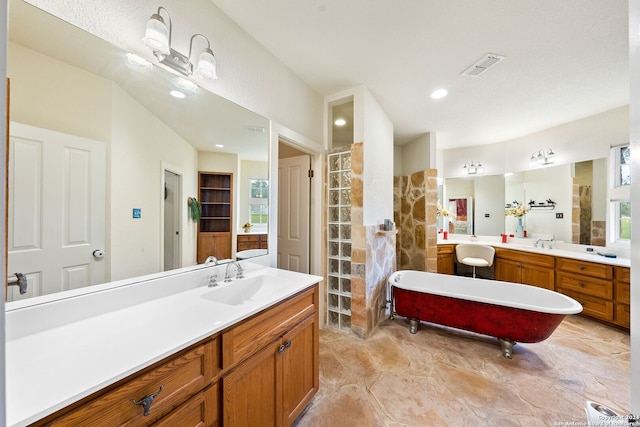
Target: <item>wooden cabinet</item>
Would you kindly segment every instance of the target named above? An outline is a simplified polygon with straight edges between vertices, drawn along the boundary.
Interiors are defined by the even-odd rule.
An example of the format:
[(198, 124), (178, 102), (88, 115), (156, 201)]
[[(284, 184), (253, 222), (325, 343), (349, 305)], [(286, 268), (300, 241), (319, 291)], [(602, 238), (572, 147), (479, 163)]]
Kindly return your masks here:
[(292, 299), (286, 306), (276, 307), (258, 315), (223, 335), (223, 366), (234, 366), (222, 380), (223, 394), (223, 425), (228, 426), (254, 426), (291, 425), (312, 399), (319, 387), (319, 344), (317, 307), (318, 303), (318, 292), (316, 287)]
[(443, 274), (455, 274), (454, 251), (455, 245), (437, 245), (437, 272)]
[[(35, 423), (34, 426), (150, 426), (254, 426), (291, 425), (310, 402), (319, 388), (319, 357), (318, 284), (248, 318), (215, 335), (65, 408)], [(153, 395), (146, 416), (144, 407), (133, 402), (140, 402)]]
[(614, 269), (614, 323), (628, 329), (630, 328), (630, 269), (626, 267), (616, 267)]
[(237, 251), (240, 251), (254, 249), (268, 249), (268, 234), (238, 234), (237, 239)]
[(537, 254), (510, 249), (496, 248), (494, 264), (495, 272), (495, 279), (498, 280), (531, 285), (552, 290), (554, 289), (554, 277), (555, 257), (549, 255)]
[(208, 256), (214, 256), (219, 259), (231, 259), (231, 253), (233, 198), (233, 173), (199, 172), (198, 180), (199, 190), (199, 200), (202, 208), (200, 220), (198, 224), (197, 259), (198, 263), (203, 263)]
[(565, 258), (557, 258), (556, 290), (573, 298), (582, 304), (583, 308), (582, 314), (612, 323), (614, 319), (613, 280), (613, 266), (609, 265)]
[[(218, 419), (217, 400), (217, 386), (214, 382), (221, 370), (219, 341), (217, 337), (171, 357), (143, 371), (81, 401), (62, 414), (58, 413), (53, 416), (40, 421), (35, 425), (66, 426), (70, 425), (91, 427), (106, 426), (148, 426), (167, 417), (165, 425), (171, 425), (170, 419), (181, 419), (180, 413), (188, 419), (203, 418), (206, 425), (216, 425)], [(133, 404), (155, 394), (147, 410), (141, 405)]]

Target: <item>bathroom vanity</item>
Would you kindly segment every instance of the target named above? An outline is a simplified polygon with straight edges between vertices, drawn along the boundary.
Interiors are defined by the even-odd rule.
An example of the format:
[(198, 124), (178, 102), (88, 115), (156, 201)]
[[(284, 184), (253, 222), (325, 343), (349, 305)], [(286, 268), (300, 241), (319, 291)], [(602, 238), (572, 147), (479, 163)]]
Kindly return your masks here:
[[(290, 425), (304, 409), (318, 390), (318, 305), (320, 277), (270, 268), (250, 268), (245, 277), (212, 288), (207, 286), (211, 274), (219, 274), (224, 266), (215, 266), (98, 292), (91, 293), (8, 311), (7, 368), (8, 426), (39, 425), (109, 426), (118, 425)], [(53, 319), (49, 325), (42, 325), (41, 320), (56, 313), (65, 319)], [(34, 398), (33, 390), (38, 390), (38, 399)]]
[[(571, 297), (583, 305), (583, 315), (628, 330), (630, 326), (630, 260), (626, 258), (609, 258), (593, 253), (588, 253), (579, 245), (574, 245), (558, 243), (553, 249), (533, 247), (533, 242), (504, 243), (483, 240), (476, 243), (491, 245), (496, 249), (494, 264), (494, 276), (496, 280), (525, 284), (553, 290)], [(455, 247), (457, 243), (470, 243), (466, 240), (439, 241), (438, 248), (438, 273), (455, 274)]]

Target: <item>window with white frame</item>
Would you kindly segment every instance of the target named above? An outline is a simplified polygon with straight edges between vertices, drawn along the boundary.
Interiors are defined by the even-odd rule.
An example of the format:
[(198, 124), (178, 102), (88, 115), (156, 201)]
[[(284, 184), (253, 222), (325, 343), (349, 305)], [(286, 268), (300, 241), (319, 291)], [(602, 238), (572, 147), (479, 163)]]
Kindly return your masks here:
[(609, 235), (609, 243), (629, 245), (631, 236), (631, 205), (630, 196), (631, 174), (631, 165), (630, 148), (628, 144), (611, 148), (611, 183), (609, 191), (610, 218)]
[(250, 179), (250, 196), (249, 205), (250, 223), (253, 225), (268, 224), (268, 210), (269, 184), (268, 180), (260, 179)]

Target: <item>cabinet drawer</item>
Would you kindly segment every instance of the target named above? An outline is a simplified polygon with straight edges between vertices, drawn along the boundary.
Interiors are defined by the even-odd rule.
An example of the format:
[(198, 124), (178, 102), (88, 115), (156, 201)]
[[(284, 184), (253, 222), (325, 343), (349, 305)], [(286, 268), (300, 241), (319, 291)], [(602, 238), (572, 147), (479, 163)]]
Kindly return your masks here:
[(574, 299), (583, 305), (583, 309), (582, 314), (610, 322), (613, 321), (613, 302), (594, 297), (566, 289), (558, 288), (558, 292), (562, 293)]
[(564, 258), (557, 258), (557, 269), (587, 275), (603, 279), (613, 279), (613, 266), (608, 265)]
[(627, 283), (615, 282), (615, 300), (617, 303), (630, 304), (630, 285)]
[(168, 427), (183, 426), (187, 427), (192, 426), (196, 427), (203, 426), (220, 426), (220, 420), (218, 406), (219, 397), (218, 384), (214, 383), (211, 387), (195, 396), (176, 409), (157, 423), (152, 427)]
[(615, 309), (615, 323), (626, 328), (630, 328), (630, 306), (625, 304), (616, 304)]
[[(89, 400), (67, 413), (54, 419), (50, 425), (67, 425), (92, 427), (101, 426), (146, 426), (158, 420), (207, 386), (219, 372), (219, 340), (216, 338), (191, 350), (172, 357), (134, 378), (112, 388), (98, 396)], [(144, 416), (143, 407), (132, 403), (132, 399), (138, 401), (158, 391), (162, 386), (162, 389), (153, 400), (148, 416)]]
[(615, 267), (614, 270), (614, 275), (616, 280), (619, 281), (623, 282), (630, 283), (630, 268), (622, 267)]
[(225, 369), (239, 362), (266, 345), (276, 339), (300, 321), (316, 312), (318, 301), (317, 283), (314, 287), (250, 318), (235, 326), (230, 330), (222, 333), (222, 345), (223, 349), (222, 364)]
[(495, 248), (496, 252), (494, 257), (532, 264), (554, 268), (555, 264), (555, 257), (553, 256), (520, 251), (516, 250), (500, 248)]
[(437, 248), (437, 253), (438, 255), (445, 254), (453, 254), (454, 252), (454, 245), (438, 245)]
[(577, 292), (583, 293), (590, 296), (609, 300), (613, 300), (613, 283), (609, 281), (597, 279), (587, 276), (568, 273), (559, 271), (557, 274), (556, 287), (559, 288), (568, 289)]

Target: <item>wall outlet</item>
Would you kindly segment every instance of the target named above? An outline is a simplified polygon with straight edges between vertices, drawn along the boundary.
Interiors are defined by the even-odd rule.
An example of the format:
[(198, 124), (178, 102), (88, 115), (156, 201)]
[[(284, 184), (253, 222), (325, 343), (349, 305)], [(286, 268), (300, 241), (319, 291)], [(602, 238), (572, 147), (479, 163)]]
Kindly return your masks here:
[(490, 214), (489, 213), (485, 213), (484, 216), (486, 218), (490, 218)]
[(563, 213), (556, 213), (556, 219), (563, 219)]

